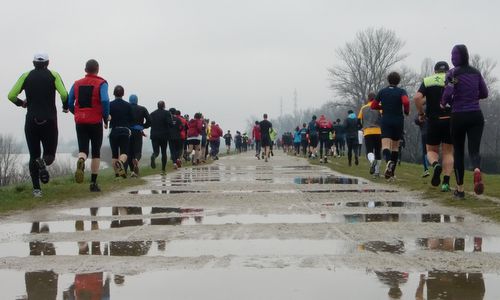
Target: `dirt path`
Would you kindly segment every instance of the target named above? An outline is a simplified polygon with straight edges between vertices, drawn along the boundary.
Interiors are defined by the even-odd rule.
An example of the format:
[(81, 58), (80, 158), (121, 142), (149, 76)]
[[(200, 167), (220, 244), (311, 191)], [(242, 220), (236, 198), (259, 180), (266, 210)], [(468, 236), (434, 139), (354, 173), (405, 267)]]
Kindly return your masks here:
[[(500, 226), (460, 210), (438, 206), (406, 191), (356, 178), (345, 177), (326, 168), (309, 165), (306, 160), (278, 154), (267, 164), (248, 154), (225, 157), (212, 165), (193, 169), (186, 168), (165, 177), (150, 177), (147, 185), (68, 206), (60, 206), (4, 217), (0, 225), (0, 279), (14, 282), (6, 295), (18, 296), (42, 291), (63, 297), (75, 292), (70, 288), (85, 280), (101, 287), (93, 293), (111, 293), (111, 299), (161, 298), (168, 289), (168, 295), (178, 298), (216, 298), (220, 299), (291, 298), (386, 299), (388, 295), (396, 299), (414, 299), (421, 285), (423, 296), (432, 299), (433, 293), (472, 293), (469, 299), (498, 299), (500, 288), (494, 283), (500, 270)], [(187, 294), (194, 285), (199, 288)], [(36, 286), (29, 281), (32, 275)]]

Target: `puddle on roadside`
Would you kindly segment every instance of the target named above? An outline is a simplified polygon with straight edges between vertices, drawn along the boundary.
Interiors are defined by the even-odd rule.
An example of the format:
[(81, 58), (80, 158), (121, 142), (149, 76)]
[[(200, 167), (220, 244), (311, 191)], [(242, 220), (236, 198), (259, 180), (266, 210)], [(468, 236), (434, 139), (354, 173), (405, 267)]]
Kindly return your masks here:
[[(232, 214), (204, 215), (198, 209), (177, 213), (175, 208), (152, 207), (149, 216), (142, 215), (146, 210), (142, 211), (142, 207), (122, 207), (117, 209), (117, 214), (111, 216), (120, 217), (120, 219), (100, 221), (77, 220), (73, 221), (56, 221), (25, 223), (12, 223), (2, 224), (0, 231), (0, 241), (16, 235), (44, 233), (68, 233), (97, 230), (106, 230), (115, 228), (166, 225), (229, 225), (270, 224), (319, 224), (323, 223), (342, 224), (348, 224), (372, 222), (430, 223), (460, 223), (464, 221), (463, 216), (455, 216), (438, 214), (406, 213), (399, 214), (395, 213), (349, 214), (279, 214), (257, 215), (246, 214), (236, 215)], [(169, 216), (170, 212), (180, 214), (175, 216)]]
[(103, 217), (115, 216), (134, 215), (148, 215), (161, 213), (172, 214), (170, 213), (181, 214), (190, 214), (197, 213), (195, 214), (203, 213), (205, 209), (197, 208), (164, 207), (133, 206), (128, 206), (124, 207), (120, 206), (121, 207), (99, 207), (85, 208), (64, 210), (60, 212), (62, 213), (71, 215), (82, 216), (86, 216), (90, 217), (94, 216)]
[(354, 270), (338, 268), (331, 270), (324, 268), (311, 268), (307, 269), (294, 267), (278, 268), (258, 268), (260, 262), (256, 262), (254, 267), (207, 268), (195, 270), (162, 270), (132, 275), (125, 275), (106, 272), (82, 273), (58, 273), (48, 270), (29, 272), (9, 270), (0, 270), (0, 281), (10, 283), (2, 289), (2, 296), (6, 299), (31, 299), (35, 295), (49, 299), (79, 299), (76, 295), (88, 294), (88, 299), (162, 299), (167, 294), (172, 299), (184, 299), (188, 294), (191, 299), (309, 299), (439, 299), (496, 300), (500, 292), (500, 275), (487, 273), (459, 273), (436, 270), (425, 272), (378, 270)]
[(159, 189), (157, 190), (142, 190), (132, 191), (128, 192), (131, 194), (138, 195), (147, 195), (166, 194), (175, 194), (194, 193), (206, 193), (210, 191), (189, 190), (169, 190)]
[(306, 193), (397, 193), (400, 192), (396, 190), (384, 189), (338, 189), (336, 190), (329, 189), (325, 190), (301, 190), (301, 192)]
[(335, 203), (333, 202), (327, 203), (323, 203), (322, 206), (329, 207), (365, 207), (369, 208), (384, 207), (394, 207), (411, 208), (424, 207), (428, 206), (428, 204), (420, 202), (393, 201), (352, 201), (348, 202), (339, 202)]
[(293, 182), (296, 184), (358, 184), (362, 183), (357, 179), (355, 178), (343, 177), (331, 176), (328, 176), (324, 177), (296, 177)]

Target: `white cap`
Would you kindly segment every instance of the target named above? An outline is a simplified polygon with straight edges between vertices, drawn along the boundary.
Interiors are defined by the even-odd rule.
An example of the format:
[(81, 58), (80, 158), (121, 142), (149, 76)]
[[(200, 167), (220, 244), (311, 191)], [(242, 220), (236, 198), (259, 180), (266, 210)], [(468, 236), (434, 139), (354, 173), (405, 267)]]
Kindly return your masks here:
[(49, 58), (47, 53), (38, 53), (34, 55), (33, 61), (36, 62), (45, 62), (49, 61)]

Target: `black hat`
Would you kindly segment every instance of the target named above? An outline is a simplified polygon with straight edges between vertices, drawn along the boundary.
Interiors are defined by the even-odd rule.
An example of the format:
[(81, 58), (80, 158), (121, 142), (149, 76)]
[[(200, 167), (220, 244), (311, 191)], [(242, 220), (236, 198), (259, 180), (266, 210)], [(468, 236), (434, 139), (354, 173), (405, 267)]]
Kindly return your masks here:
[(447, 62), (443, 61), (440, 61), (435, 64), (434, 71), (439, 72), (445, 72), (449, 71), (449, 66)]

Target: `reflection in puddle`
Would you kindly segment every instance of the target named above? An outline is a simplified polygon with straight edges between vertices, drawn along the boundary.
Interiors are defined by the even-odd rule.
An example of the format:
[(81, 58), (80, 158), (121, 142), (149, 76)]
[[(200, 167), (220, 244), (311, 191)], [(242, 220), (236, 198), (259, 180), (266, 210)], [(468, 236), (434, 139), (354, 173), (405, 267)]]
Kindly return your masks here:
[(424, 207), (428, 205), (426, 203), (418, 202), (394, 201), (352, 201), (350, 202), (339, 202), (335, 203), (331, 202), (322, 204), (323, 206), (328, 207), (366, 207), (370, 208), (381, 207), (398, 207), (411, 208)]
[(324, 177), (297, 177), (294, 179), (294, 183), (297, 184), (359, 184), (359, 180), (355, 178), (343, 177), (331, 176), (328, 176)]
[(307, 193), (397, 193), (400, 192), (396, 190), (382, 189), (345, 189), (333, 190), (329, 189), (331, 190), (302, 190), (302, 192)]
[[(142, 207), (111, 207), (112, 216), (119, 217), (119, 219), (99, 221), (95, 220), (91, 221), (84, 220), (70, 221), (57, 221), (41, 222), (42, 226), (50, 227), (52, 233), (67, 233), (89, 229), (94, 230), (103, 230), (124, 227), (137, 227), (151, 225), (200, 225), (253, 224), (308, 224), (331, 223), (341, 224), (345, 223), (386, 222), (423, 223), (459, 223), (464, 222), (464, 218), (460, 216), (420, 213), (381, 213), (359, 214), (331, 214), (327, 213), (315, 214), (276, 214), (260, 215), (244, 214), (238, 215), (232, 214), (204, 215), (202, 209), (188, 208), (184, 209), (163, 207), (152, 207), (149, 216), (143, 216)], [(31, 232), (32, 223), (10, 223), (2, 225), (0, 232), (0, 240), (15, 235), (20, 235)], [(40, 231), (40, 233), (48, 233), (48, 231)], [(172, 217), (167, 214), (177, 214)]]
[(146, 215), (162, 213), (173, 214), (171, 213), (179, 214), (183, 214), (200, 213), (204, 212), (204, 209), (198, 208), (163, 207), (135, 206), (129, 206), (125, 207), (99, 207), (74, 209), (64, 210), (60, 212), (71, 215), (82, 216), (96, 216), (103, 217), (112, 216), (135, 215)]
[(166, 190), (160, 189), (162, 190), (141, 190), (128, 192), (131, 194), (138, 195), (146, 195), (165, 194), (174, 194), (193, 193), (204, 193), (209, 191), (189, 190)]
[(52, 271), (27, 272), (7, 270), (0, 270), (0, 281), (9, 283), (2, 290), (2, 298), (7, 299), (164, 299), (167, 292), (172, 299), (185, 299), (188, 292), (190, 299), (362, 299), (430, 299), (496, 300), (500, 293), (499, 274), (461, 273), (437, 270), (425, 272), (382, 270), (371, 270), (361, 271), (337, 268), (332, 271), (321, 268), (316, 269), (290, 268), (263, 268), (239, 267), (237, 268), (212, 268), (196, 270), (164, 270), (133, 275), (125, 275), (102, 272), (71, 274), (59, 274)]

